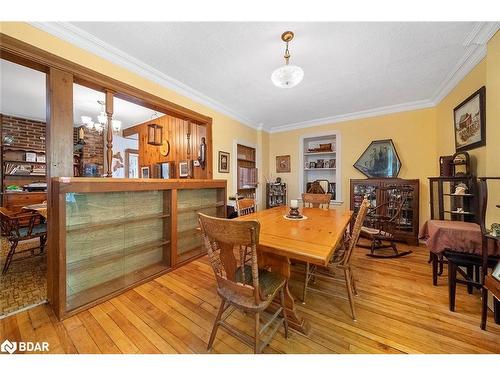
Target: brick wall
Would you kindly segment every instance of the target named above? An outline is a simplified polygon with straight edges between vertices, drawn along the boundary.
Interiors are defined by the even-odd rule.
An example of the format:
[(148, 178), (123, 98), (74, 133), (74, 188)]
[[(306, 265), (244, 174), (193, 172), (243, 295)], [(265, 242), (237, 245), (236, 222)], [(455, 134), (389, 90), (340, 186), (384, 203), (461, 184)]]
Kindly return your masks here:
[[(98, 165), (99, 172), (100, 174), (104, 173), (104, 134), (99, 134), (98, 132), (82, 127), (84, 130), (84, 139), (85, 143), (83, 147), (83, 151), (82, 160), (83, 165), (90, 163)], [(79, 128), (74, 128), (74, 143), (78, 142), (78, 136)]]
[(2, 115), (2, 142), (4, 136), (9, 135), (13, 136), (14, 140), (11, 146), (22, 147), (27, 147), (36, 149), (45, 150), (45, 136), (46, 126), (45, 122), (31, 120), (12, 116)]

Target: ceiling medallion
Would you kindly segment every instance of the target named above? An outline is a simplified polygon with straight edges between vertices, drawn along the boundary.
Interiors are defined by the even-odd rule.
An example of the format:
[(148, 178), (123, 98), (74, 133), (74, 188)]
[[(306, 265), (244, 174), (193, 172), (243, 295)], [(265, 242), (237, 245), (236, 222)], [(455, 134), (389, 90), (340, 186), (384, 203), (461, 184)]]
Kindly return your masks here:
[(271, 78), (274, 85), (280, 88), (291, 88), (299, 84), (303, 79), (304, 75), (304, 71), (298, 66), (289, 64), (290, 55), (288, 45), (290, 41), (294, 38), (294, 33), (291, 31), (286, 31), (281, 35), (281, 39), (286, 43), (286, 47), (284, 57), (285, 61), (285, 65), (277, 69), (272, 73)]

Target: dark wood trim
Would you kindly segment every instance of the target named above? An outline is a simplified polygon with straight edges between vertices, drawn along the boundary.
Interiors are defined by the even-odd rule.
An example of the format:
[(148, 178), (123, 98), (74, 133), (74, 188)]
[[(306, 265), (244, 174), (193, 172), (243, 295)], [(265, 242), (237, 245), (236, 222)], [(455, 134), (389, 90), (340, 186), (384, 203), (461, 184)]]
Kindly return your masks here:
[(48, 231), (47, 280), (48, 300), (56, 311), (61, 309), (61, 301), (65, 301), (65, 289), (61, 290), (57, 287), (65, 277), (65, 254), (60, 254), (60, 249), (65, 247), (65, 238), (59, 235), (59, 230), (65, 226), (65, 218), (63, 213), (57, 211), (57, 207), (64, 203), (64, 196), (58, 194), (58, 184), (53, 184), (51, 176), (72, 176), (73, 170), (73, 79), (71, 74), (55, 68), (50, 68), (47, 78), (47, 125), (46, 129), (47, 139), (46, 146), (48, 191), (53, 193), (48, 195)]
[(59, 69), (73, 74), (75, 83), (81, 84), (88, 87), (104, 92), (108, 90), (115, 92), (116, 97), (166, 114), (201, 124), (211, 122), (211, 118), (199, 113), (154, 95), (75, 63), (29, 44), (2, 33), (0, 33), (0, 50), (1, 58), (27, 66), (42, 71), (47, 72), (50, 67)]

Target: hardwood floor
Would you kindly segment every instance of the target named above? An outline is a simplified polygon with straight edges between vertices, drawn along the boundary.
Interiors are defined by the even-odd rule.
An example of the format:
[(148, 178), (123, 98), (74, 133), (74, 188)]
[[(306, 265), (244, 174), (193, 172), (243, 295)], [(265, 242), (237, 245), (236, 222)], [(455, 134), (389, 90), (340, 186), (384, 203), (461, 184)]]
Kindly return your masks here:
[[(487, 332), (480, 330), (480, 295), (478, 291), (468, 296), (465, 286), (458, 286), (456, 312), (448, 311), (447, 277), (441, 276), (437, 287), (432, 287), (431, 266), (427, 263), (428, 253), (425, 247), (412, 247), (413, 253), (406, 257), (394, 259), (378, 259), (367, 257), (364, 249), (355, 249), (353, 264), (359, 297), (356, 296), (357, 322), (351, 320), (344, 286), (340, 283), (331, 288), (339, 297), (333, 298), (310, 292), (306, 305), (298, 304), (299, 311), (309, 322), (312, 329), (308, 338), (293, 331), (288, 340), (284, 339), (282, 327), (263, 352), (272, 353), (500, 353), (500, 326), (494, 324), (490, 312)], [(0, 337), (16, 341), (49, 341), (51, 353), (204, 353), (219, 303), (215, 290), (215, 281), (206, 257), (174, 271), (59, 323), (47, 305), (40, 306), (0, 320)], [(252, 349), (220, 329), (211, 353), (251, 353)], [(250, 334), (253, 328), (253, 320), (236, 311), (229, 321)], [(294, 295), (301, 296), (302, 274), (296, 273), (290, 289)]]

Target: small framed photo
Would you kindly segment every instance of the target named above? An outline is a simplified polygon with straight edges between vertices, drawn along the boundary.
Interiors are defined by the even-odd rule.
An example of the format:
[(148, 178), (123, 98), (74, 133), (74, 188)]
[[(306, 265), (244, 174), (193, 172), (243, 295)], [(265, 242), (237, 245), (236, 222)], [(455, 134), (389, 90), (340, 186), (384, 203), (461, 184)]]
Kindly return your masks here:
[(186, 161), (183, 161), (179, 162), (179, 176), (180, 178), (184, 178), (189, 177), (189, 163)]
[(230, 156), (229, 152), (219, 151), (219, 155), (218, 170), (219, 173), (229, 173), (230, 171)]
[(33, 152), (26, 152), (25, 155), (25, 161), (30, 162), (36, 162), (36, 160), (37, 154)]
[(141, 167), (141, 178), (150, 178), (150, 170), (149, 166), (145, 166), (147, 167)]
[(291, 172), (290, 159), (290, 155), (283, 155), (281, 156), (276, 156), (276, 173), (287, 173)]
[(477, 148), (486, 145), (486, 112), (485, 108), (486, 104), (486, 88), (483, 86), (471, 95), (456, 107), (454, 109), (454, 128), (456, 151), (458, 152)]

